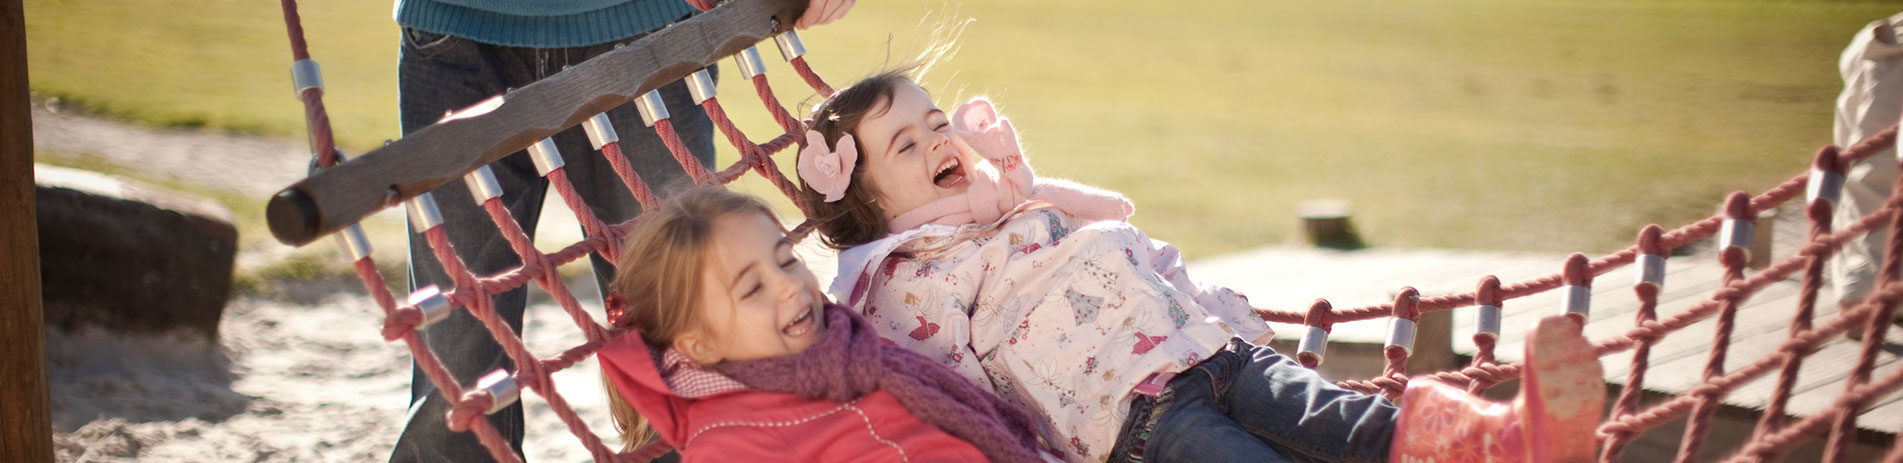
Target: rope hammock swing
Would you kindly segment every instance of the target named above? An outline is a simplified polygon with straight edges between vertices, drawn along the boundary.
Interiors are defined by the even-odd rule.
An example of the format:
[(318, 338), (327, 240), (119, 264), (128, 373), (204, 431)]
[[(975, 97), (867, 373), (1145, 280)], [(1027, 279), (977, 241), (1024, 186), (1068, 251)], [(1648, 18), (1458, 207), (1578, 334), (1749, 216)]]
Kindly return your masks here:
[[(498, 461), (519, 461), (505, 439), (482, 417), (515, 401), (523, 389), (539, 394), (597, 461), (649, 461), (671, 448), (659, 440), (627, 452), (613, 452), (577, 415), (551, 383), (550, 375), (588, 357), (618, 332), (597, 322), (567, 289), (556, 269), (595, 252), (614, 263), (622, 236), (638, 219), (608, 225), (594, 216), (569, 182), (549, 136), (579, 124), (644, 211), (664, 202), (642, 181), (622, 155), (606, 111), (631, 100), (695, 184), (727, 184), (754, 170), (791, 199), (799, 193), (771, 159), (804, 132), (804, 126), (773, 94), (756, 44), (771, 39), (801, 79), (824, 98), (834, 92), (804, 61), (805, 46), (790, 26), (806, 6), (805, 0), (688, 0), (704, 12), (524, 88), (511, 91), (347, 162), (333, 142), (318, 68), (308, 55), (295, 0), (281, 0), (293, 55), (293, 87), (303, 103), (317, 170), (273, 196), (266, 211), (276, 239), (297, 247), (334, 234), (384, 315), (383, 339), (403, 342), (438, 391), (455, 401), (447, 423), (452, 431), (472, 431)], [(1644, 227), (1633, 247), (1593, 259), (1574, 253), (1556, 274), (1509, 284), (1487, 275), (1473, 292), (1427, 297), (1408, 287), (1390, 304), (1336, 310), (1320, 299), (1305, 311), (1256, 309), (1265, 321), (1306, 325), (1296, 358), (1310, 369), (1321, 363), (1328, 333), (1335, 323), (1392, 317), (1383, 375), (1339, 384), (1355, 390), (1398, 397), (1408, 381), (1429, 378), (1479, 391), (1519, 377), (1522, 365), (1494, 361), (1504, 302), (1559, 289), (1564, 313), (1586, 320), (1594, 277), (1628, 265), (1638, 266), (1634, 291), (1640, 304), (1634, 328), (1593, 341), (1598, 357), (1633, 350), (1628, 382), (1599, 430), (1600, 461), (1619, 461), (1626, 445), (1644, 431), (1689, 415), (1676, 461), (1698, 461), (1714, 413), (1727, 393), (1776, 369), (1777, 387), (1757, 429), (1726, 461), (1773, 460), (1826, 431), (1825, 461), (1844, 461), (1862, 408), (1903, 387), (1903, 369), (1873, 378), (1881, 344), (1903, 292), (1903, 235), (1893, 235), (1876, 290), (1862, 303), (1828, 320), (1813, 320), (1824, 262), (1848, 242), (1883, 226), (1903, 231), (1903, 194), (1894, 193), (1881, 208), (1835, 231), (1831, 220), (1847, 167), (1898, 141), (1895, 126), (1845, 149), (1827, 145), (1816, 154), (1812, 168), (1756, 196), (1732, 193), (1723, 213), (1667, 231), (1655, 225)], [(524, 149), (581, 223), (585, 238), (551, 253), (540, 252), (504, 207), (487, 164)], [(356, 223), (379, 209), (401, 205), (454, 282), (453, 289), (421, 288), (398, 302), (375, 267), (368, 239)], [(471, 273), (450, 244), (429, 190), (454, 180), (464, 180), (524, 264), (489, 276)], [(1802, 271), (1802, 290), (1789, 334), (1769, 355), (1726, 369), (1726, 356), (1739, 306), (1759, 290)], [(519, 370), (497, 370), (471, 386), (456, 382), (418, 333), (460, 307), (480, 320)], [(582, 332), (587, 342), (548, 357), (536, 357), (491, 307), (491, 296), (532, 282), (548, 292)], [(1663, 337), (1716, 314), (1717, 332), (1703, 376), (1690, 391), (1639, 407), (1650, 348)], [(1420, 314), (1477, 305), (1479, 317), (1473, 362), (1460, 369), (1410, 377), (1404, 372)], [(1860, 353), (1836, 400), (1822, 412), (1788, 423), (1784, 413), (1804, 358), (1849, 329), (1864, 332)], [(1677, 313), (1656, 314), (1670, 251), (1715, 234), (1719, 239), (1719, 261), (1726, 269), (1719, 288), (1701, 302)], [(683, 146), (655, 89), (684, 78), (694, 99), (741, 157), (738, 162), (716, 171), (700, 164)], [(1748, 277), (1744, 272), (1756, 214), (1803, 194), (1812, 226), (1808, 243), (1794, 254)], [(719, 101), (706, 67), (731, 56), (783, 133), (757, 143), (735, 127)], [(1903, 445), (1892, 444), (1884, 460), (1903, 463)], [(809, 220), (793, 229), (795, 239), (813, 230)]]

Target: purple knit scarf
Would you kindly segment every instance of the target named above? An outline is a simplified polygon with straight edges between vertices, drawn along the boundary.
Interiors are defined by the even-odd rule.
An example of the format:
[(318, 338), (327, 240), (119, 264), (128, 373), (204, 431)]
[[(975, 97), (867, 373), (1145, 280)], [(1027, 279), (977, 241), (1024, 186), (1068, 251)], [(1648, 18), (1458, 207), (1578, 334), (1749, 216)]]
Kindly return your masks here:
[(997, 462), (1041, 462), (1035, 425), (1029, 415), (970, 382), (952, 370), (915, 352), (885, 343), (862, 316), (843, 306), (828, 303), (825, 308), (826, 329), (819, 340), (802, 353), (764, 359), (716, 364), (712, 368), (754, 389), (792, 394), (808, 399), (847, 402), (884, 388), (915, 417), (977, 447), (988, 458)]

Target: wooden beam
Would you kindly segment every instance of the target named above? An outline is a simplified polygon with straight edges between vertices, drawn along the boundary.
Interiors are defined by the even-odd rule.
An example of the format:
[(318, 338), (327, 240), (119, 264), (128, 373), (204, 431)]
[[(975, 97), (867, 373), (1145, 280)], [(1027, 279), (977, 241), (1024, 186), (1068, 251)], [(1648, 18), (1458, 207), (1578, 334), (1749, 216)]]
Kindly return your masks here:
[(51, 426), (44, 348), (34, 181), (23, 7), (23, 0), (0, 0), (0, 286), (0, 336), (7, 348), (0, 350), (0, 454), (13, 461), (53, 461)]
[(432, 125), (372, 152), (320, 172), (277, 193), (267, 205), (267, 218), (273, 235), (284, 244), (302, 245), (355, 223), (374, 212), (419, 195), (561, 131), (741, 51), (787, 29), (804, 10), (806, 0), (735, 0), (649, 35), (625, 47), (605, 53), (568, 70), (502, 96), (499, 105), (478, 114)]

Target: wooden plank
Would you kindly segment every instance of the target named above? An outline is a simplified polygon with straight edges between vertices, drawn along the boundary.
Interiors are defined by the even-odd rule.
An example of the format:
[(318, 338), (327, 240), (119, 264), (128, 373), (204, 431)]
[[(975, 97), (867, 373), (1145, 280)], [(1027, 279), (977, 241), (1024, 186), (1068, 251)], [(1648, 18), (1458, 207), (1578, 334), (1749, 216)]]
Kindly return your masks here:
[[(1633, 268), (1628, 266), (1595, 279), (1593, 303), (1588, 330), (1619, 324), (1622, 332), (1630, 328), (1635, 321), (1639, 302), (1631, 286)], [(1719, 287), (1718, 279), (1722, 274), (1722, 267), (1706, 264), (1682, 264), (1669, 267), (1664, 293), (1660, 294), (1657, 313), (1662, 317), (1681, 311), (1708, 297), (1710, 292)], [(1505, 319), (1517, 316), (1530, 318), (1513, 322), (1529, 324), (1540, 318), (1560, 311), (1557, 292), (1552, 297), (1552, 305), (1545, 311), (1530, 313), (1526, 311), (1509, 311)], [(1693, 301), (1682, 305), (1676, 301)]]
[[(1347, 304), (1337, 303), (1336, 307), (1342, 309), (1374, 304), (1390, 303), (1402, 287), (1413, 286), (1425, 297), (1473, 291), (1481, 277), (1504, 267), (1526, 269), (1522, 272), (1505, 274), (1523, 279), (1552, 271), (1550, 262), (1560, 262), (1561, 258), (1520, 258), (1482, 253), (1450, 251), (1421, 251), (1397, 253), (1398, 257), (1386, 258), (1404, 270), (1386, 276), (1379, 284), (1360, 284), (1370, 290), (1382, 292), (1378, 297), (1366, 297), (1362, 300)], [(1331, 341), (1384, 343), (1388, 332), (1389, 319), (1384, 317), (1375, 319), (1336, 325), (1330, 337)], [(1350, 278), (1333, 277), (1339, 280), (1358, 281), (1365, 272), (1343, 272), (1356, 277)], [(1457, 310), (1449, 317), (1455, 324), (1462, 313)], [(1368, 263), (1378, 268), (1390, 267), (1378, 261)], [(1452, 338), (1463, 343), (1472, 336)], [(1303, 331), (1294, 329), (1291, 334), (1299, 336)], [(1439, 282), (1427, 284), (1421, 282)]]
[[(1693, 325), (1655, 346), (1650, 370), (1658, 375), (1648, 374), (1647, 387), (1682, 393), (1699, 382), (1712, 351), (1712, 335), (1715, 331), (1716, 321), (1714, 317)], [(1734, 371), (1739, 367), (1773, 355), (1788, 329), (1787, 317), (1776, 317), (1780, 320), (1756, 319), (1740, 314), (1726, 355), (1725, 372)], [(1752, 408), (1763, 408), (1768, 401), (1768, 394), (1747, 396), (1735, 392), (1725, 398), (1725, 402)], [(1776, 376), (1774, 370), (1753, 382)], [(1658, 376), (1656, 383), (1651, 376)], [(1794, 302), (1794, 297), (1787, 300)]]
[[(1844, 390), (1843, 380), (1848, 377), (1848, 370), (1854, 363), (1857, 349), (1839, 340), (1828, 342), (1812, 355), (1807, 356), (1799, 371), (1798, 382), (1792, 389), (1793, 399), (1808, 390), (1824, 388), (1839, 394)], [(1767, 402), (1775, 389), (1777, 370), (1767, 375), (1772, 380), (1766, 381), (1755, 381), (1740, 388), (1735, 394), (1762, 395)], [(1818, 407), (1806, 406), (1802, 408), (1787, 405), (1787, 411), (1807, 415), (1815, 412)]]
[(808, 2), (800, 0), (735, 0), (649, 35), (625, 47), (605, 53), (568, 70), (500, 97), (498, 106), (421, 129), (393, 143), (302, 180), (274, 195), (266, 208), (272, 234), (283, 243), (299, 246), (355, 223), (374, 212), (400, 203), (517, 151), (670, 82), (686, 76), (790, 28)]
[[(1790, 317), (1795, 313), (1800, 287), (1794, 282), (1786, 281), (1773, 284), (1748, 301), (1741, 310), (1727, 362), (1728, 370), (1770, 356), (1787, 337)], [(1710, 333), (1716, 319), (1706, 319), (1666, 338), (1654, 348), (1646, 386), (1648, 390), (1681, 393), (1697, 381), (1710, 350), (1708, 338), (1699, 338), (1698, 333)], [(1840, 339), (1827, 342), (1817, 353), (1807, 357), (1787, 411), (1799, 417), (1817, 413), (1841, 395), (1848, 367), (1856, 355), (1856, 344)], [(1736, 389), (1723, 400), (1728, 405), (1758, 410), (1767, 405), (1774, 388), (1776, 375), (1774, 371)], [(1871, 404), (1872, 408), (1859, 423), (1861, 428), (1895, 434), (1902, 424), (1883, 419), (1879, 411), (1903, 406), (1903, 393), (1881, 396)], [(1622, 383), (1629, 368), (1630, 357), (1630, 353), (1604, 358), (1608, 382)], [(1709, 296), (1707, 289), (1703, 295), (1686, 294), (1669, 303), (1673, 311), (1687, 308)], [(1826, 321), (1836, 316), (1836, 307), (1827, 304), (1819, 307), (1818, 321)], [(1887, 355), (1879, 365), (1881, 372), (1897, 367), (1894, 355)]]
[[(1732, 338), (1733, 344), (1750, 341), (1755, 344), (1765, 344), (1762, 340), (1781, 337), (1788, 330), (1790, 317), (1795, 313), (1797, 294), (1795, 290), (1773, 291), (1774, 285), (1747, 301), (1739, 309)], [(1716, 311), (1713, 315), (1665, 337), (1653, 349), (1652, 364), (1656, 365), (1685, 357), (1696, 357), (1701, 366), (1710, 350), (1717, 321)], [(1737, 356), (1730, 356), (1730, 363), (1736, 363)]]
[[(1877, 405), (1860, 417), (1859, 424), (1860, 428), (1881, 430), (1894, 434), (1903, 428), (1903, 401), (1891, 400), (1890, 401)], [(1891, 394), (1890, 399), (1896, 399), (1903, 394)]]
[[(1595, 277), (1592, 319), (1589, 326), (1607, 323), (1611, 320), (1630, 319), (1637, 308), (1637, 302), (1627, 282), (1632, 280), (1632, 267), (1628, 265)], [(1529, 327), (1540, 318), (1558, 312), (1560, 301), (1557, 289), (1505, 301), (1503, 306), (1502, 327)], [(1700, 271), (1697, 265), (1668, 265), (1667, 294), (1698, 290), (1671, 283), (1678, 281), (1700, 281)], [(1520, 268), (1506, 269), (1498, 274), (1504, 283), (1511, 284), (1554, 272), (1553, 268), (1542, 267), (1531, 269)], [(1471, 337), (1476, 322), (1469, 307), (1457, 316), (1456, 337)], [(1503, 333), (1503, 341), (1517, 339), (1520, 332)], [(1460, 352), (1472, 353), (1474, 347), (1466, 346)], [(1519, 359), (1517, 352), (1511, 358)], [(1562, 258), (1553, 262), (1563, 262)]]
[[(1621, 269), (1600, 276), (1595, 280), (1593, 312), (1586, 332), (1593, 340), (1627, 331), (1634, 325), (1638, 302), (1625, 282), (1631, 279), (1631, 270)], [(1688, 263), (1668, 267), (1667, 284), (1657, 311), (1662, 318), (1684, 310), (1709, 297), (1711, 291), (1719, 287), (1718, 280), (1723, 268), (1712, 264)], [(1502, 327), (1529, 326), (1540, 318), (1558, 312), (1560, 294), (1556, 290), (1507, 301), (1504, 308)], [(1502, 360), (1518, 361), (1521, 331), (1509, 330), (1504, 332), (1497, 352)], [(1471, 314), (1457, 319), (1456, 336), (1471, 336), (1474, 328)], [(1767, 298), (1795, 290), (1780, 288), (1781, 282), (1765, 289)], [(1456, 348), (1463, 352), (1473, 352), (1471, 345)], [(1659, 350), (1655, 347), (1653, 359), (1658, 360)]]
[[(1562, 259), (1464, 252), (1371, 250), (1348, 253), (1299, 249), (1260, 250), (1191, 264), (1192, 274), (1285, 306), (1322, 294), (1343, 296), (1341, 307), (1383, 302), (1387, 290), (1416, 282), (1425, 295), (1470, 291), (1479, 274), (1492, 273), (1511, 283), (1551, 273)], [(1731, 370), (1770, 355), (1784, 339), (1801, 290), (1796, 280), (1772, 282), (1742, 306), (1727, 363)], [(1647, 379), (1649, 397), (1681, 394), (1699, 379), (1709, 354), (1714, 317), (1708, 317), (1655, 344)], [(1790, 410), (1801, 415), (1813, 414), (1841, 394), (1845, 373), (1856, 353), (1855, 345), (1838, 338), (1807, 359)], [(1593, 320), (1586, 328), (1589, 339), (1601, 339), (1630, 330), (1638, 304), (1630, 289), (1634, 271), (1628, 266), (1599, 275), (1595, 280)], [(1718, 287), (1723, 268), (1707, 259), (1674, 258), (1668, 266), (1667, 284), (1658, 312), (1667, 317), (1707, 300)], [(1517, 362), (1523, 355), (1525, 329), (1512, 329), (1514, 321), (1531, 322), (1558, 310), (1559, 292), (1551, 291), (1507, 302), (1506, 332), (1497, 352), (1502, 361)], [(1725, 399), (1740, 436), (1746, 436), (1757, 420), (1752, 410), (1768, 403), (1775, 371), (1736, 390)], [(1878, 397), (1858, 425), (1874, 432), (1897, 433), (1903, 422), (1883, 413), (1903, 413), (1903, 392)], [(1455, 309), (1455, 350), (1472, 353), (1473, 307)], [(1633, 355), (1628, 351), (1601, 357), (1608, 384), (1624, 383)], [(1383, 319), (1338, 326), (1332, 340), (1352, 342), (1359, 325), (1368, 324), (1368, 333), (1382, 333)], [(1675, 453), (1681, 430), (1654, 430), (1666, 458)], [(1331, 345), (1331, 362), (1323, 367), (1338, 367), (1354, 359), (1349, 345)], [(1828, 303), (1819, 306), (1819, 322), (1836, 317), (1837, 307)], [(1901, 368), (1894, 353), (1887, 353), (1878, 369)], [(1282, 338), (1299, 337), (1301, 330), (1277, 326)], [(1627, 461), (1645, 461), (1637, 444), (1627, 454)], [(1892, 339), (1903, 339), (1903, 333), (1892, 333)], [(1365, 378), (1370, 372), (1348, 375)]]
[[(1800, 416), (1814, 415), (1828, 408), (1846, 392), (1845, 376), (1840, 375), (1834, 379), (1813, 381), (1804, 381), (1800, 376), (1800, 384), (1808, 386), (1807, 389), (1793, 394), (1787, 409), (1790, 413)], [(1867, 409), (1859, 417), (1857, 424), (1859, 428), (1876, 430), (1892, 433), (1899, 432), (1897, 415), (1882, 415), (1874, 413), (1872, 409)], [(1903, 366), (1894, 361), (1894, 356), (1890, 356), (1889, 360), (1876, 368), (1872, 378), (1879, 378), (1892, 373)], [(1855, 351), (1861, 349), (1854, 343), (1841, 343), (1846, 350)], [(1838, 365), (1846, 371), (1853, 362)], [(1854, 361), (1855, 356), (1853, 352), (1849, 357)], [(1898, 394), (1894, 392), (1888, 395)]]
[(48, 387), (45, 366), (34, 184), (32, 169), (32, 140), (22, 0), (0, 0), (0, 280), (5, 286), (0, 291), (0, 339), (5, 339), (7, 348), (0, 352), (0, 455), (11, 461), (53, 461)]
[[(1825, 342), (1818, 351), (1807, 357), (1804, 366), (1800, 370), (1798, 383), (1793, 390), (1793, 402), (1797, 402), (1797, 396), (1808, 394), (1826, 394), (1832, 400), (1844, 391), (1844, 382), (1849, 376), (1850, 370), (1856, 363), (1861, 351), (1861, 342), (1843, 337), (1839, 337)], [(1899, 366), (1897, 354), (1892, 350), (1879, 351), (1874, 378)], [(1886, 337), (1888, 344), (1896, 345), (1903, 335), (1892, 330)], [(1896, 396), (1885, 400), (1896, 400)], [(1820, 316), (1820, 320), (1829, 320)], [(1834, 318), (1834, 313), (1827, 316)], [(1766, 385), (1767, 392), (1771, 386)]]
[[(1300, 275), (1290, 276), (1312, 284), (1292, 282), (1278, 286), (1300, 290), (1296, 298), (1303, 306), (1314, 297), (1327, 297), (1339, 309), (1392, 302), (1392, 295), (1402, 287), (1414, 285), (1427, 297), (1473, 290), (1480, 277), (1492, 271), (1513, 281), (1551, 272), (1560, 257), (1546, 258), (1454, 251), (1362, 251), (1318, 258), (1313, 265), (1298, 267)], [(1336, 325), (1330, 340), (1352, 342), (1381, 342), (1385, 339), (1387, 319), (1383, 318)], [(1299, 337), (1304, 330), (1292, 326), (1278, 328), (1278, 337)], [(1328, 272), (1316, 273), (1315, 268), (1328, 268)], [(1504, 269), (1521, 269), (1517, 271), (1499, 272)]]
[[(1749, 303), (1742, 309), (1727, 361), (1727, 371), (1770, 356), (1787, 338), (1789, 318), (1794, 312), (1798, 295), (1795, 284), (1785, 284), (1788, 288), (1787, 294), (1764, 294), (1775, 299)], [(1847, 371), (1857, 355), (1857, 345), (1842, 338), (1829, 341), (1805, 360), (1786, 412), (1800, 417), (1814, 415), (1827, 407), (1842, 394)], [(1676, 340), (1673, 335), (1666, 338), (1672, 342), (1657, 345), (1646, 383), (1647, 390), (1682, 393), (1696, 383), (1709, 354), (1708, 342), (1694, 339)], [(1742, 385), (1723, 399), (1727, 405), (1760, 411), (1768, 404), (1776, 383), (1777, 369)], [(1865, 414), (1868, 419), (1858, 421), (1860, 428), (1894, 434), (1903, 430), (1903, 423), (1881, 418), (1886, 416), (1873, 411)], [(1608, 382), (1621, 383), (1629, 366), (1629, 355), (1616, 364), (1607, 363)], [(1871, 408), (1886, 410), (1893, 405), (1902, 407), (1903, 394), (1891, 393), (1871, 402)], [(1901, 366), (1894, 355), (1885, 353), (1877, 369), (1885, 373)], [(1709, 333), (1716, 319), (1708, 319), (1685, 329), (1693, 333)], [(1659, 350), (1671, 350), (1676, 359), (1660, 360)], [(1835, 317), (1834, 308), (1832, 313), (1818, 314), (1819, 321)]]
[[(1711, 334), (1715, 328), (1716, 318), (1712, 317), (1700, 321), (1668, 335), (1652, 346), (1645, 388), (1676, 393), (1685, 391), (1698, 381), (1711, 352)], [(1780, 322), (1764, 321), (1753, 322), (1741, 316), (1735, 329), (1730, 351), (1727, 356), (1727, 366), (1735, 367), (1769, 354), (1769, 349), (1776, 347), (1775, 343), (1766, 343), (1761, 340), (1774, 337), (1788, 327)], [(1608, 356), (1601, 360), (1609, 383), (1623, 384), (1630, 369), (1630, 355)], [(1617, 333), (1622, 333), (1631, 326), (1629, 321), (1622, 326), (1609, 326), (1603, 323), (1588, 324), (1586, 334), (1589, 339), (1600, 340)], [(1498, 348), (1500, 358), (1506, 361), (1518, 361), (1522, 356), (1518, 353), (1523, 348), (1523, 338), (1505, 338)], [(1795, 303), (1795, 295), (1766, 302), (1776, 305)]]
[[(1903, 407), (1903, 390), (1894, 390), (1877, 398), (1870, 403), (1870, 409), (1888, 409), (1892, 407)], [(1892, 371), (1900, 365), (1893, 355), (1879, 360), (1876, 371), (1879, 371), (1872, 377), (1881, 377), (1881, 372)], [(1903, 420), (1891, 420), (1896, 422), (1890, 425), (1903, 425)], [(1903, 419), (1903, 415), (1887, 415), (1896, 418)], [(1899, 428), (1891, 428), (1890, 432), (1896, 432)]]
[[(1717, 323), (1715, 315), (1666, 336), (1652, 346), (1646, 389), (1684, 392), (1682, 385), (1698, 382), (1712, 350), (1712, 337)], [(1769, 317), (1753, 317), (1745, 315), (1751, 311), (1793, 305), (1797, 299), (1794, 294), (1762, 301), (1756, 306), (1748, 304), (1741, 309), (1727, 355), (1727, 371), (1770, 354), (1778, 344), (1765, 339), (1781, 338), (1788, 325), (1783, 322), (1788, 319), (1788, 314), (1780, 314)], [(1607, 366), (1609, 378), (1614, 378), (1616, 383), (1622, 383), (1630, 364)]]
[[(1854, 364), (1859, 352), (1859, 344), (1843, 337), (1824, 341), (1818, 350), (1807, 356), (1799, 371), (1799, 380), (1792, 390), (1793, 396), (1820, 387), (1827, 387), (1840, 393), (1850, 367)], [(1761, 394), (1768, 399), (1774, 391), (1775, 381), (1765, 382), (1753, 382), (1739, 389), (1738, 393)], [(1825, 323), (1838, 317), (1840, 310), (1833, 304), (1820, 304), (1813, 323), (1818, 324)], [(1780, 331), (1774, 342), (1781, 343), (1788, 339), (1788, 331)], [(1894, 356), (1884, 355), (1883, 362), (1894, 361)], [(1894, 340), (1903, 337), (1893, 332), (1888, 338)], [(1763, 342), (1773, 342), (1769, 337)], [(1771, 378), (1778, 373), (1772, 373)]]
[[(1617, 282), (1616, 297), (1605, 297), (1596, 291), (1592, 322), (1586, 326), (1586, 334), (1590, 339), (1601, 340), (1626, 333), (1636, 326), (1636, 314), (1639, 303), (1628, 282), (1635, 279), (1636, 268), (1629, 266), (1599, 277), (1598, 282)], [(1709, 296), (1709, 292), (1717, 288), (1722, 267), (1706, 263), (1680, 260), (1667, 267), (1666, 284), (1658, 312), (1665, 316), (1682, 311)], [(1624, 385), (1632, 365), (1633, 350), (1627, 350), (1601, 357), (1607, 383)], [(1515, 350), (1510, 358), (1517, 361), (1521, 355)], [(1657, 358), (1655, 353), (1649, 359)]]
[[(1768, 348), (1776, 347), (1788, 329), (1787, 322), (1798, 298), (1795, 290), (1785, 293), (1763, 294), (1767, 299), (1755, 299), (1741, 308), (1732, 339), (1733, 351), (1727, 355), (1727, 364), (1732, 367), (1756, 360), (1770, 352), (1749, 353), (1755, 351), (1748, 348), (1739, 350), (1740, 344)], [(1712, 347), (1711, 343), (1716, 324), (1716, 317), (1712, 316), (1694, 323), (1665, 337), (1653, 345), (1649, 358), (1650, 371), (1672, 371), (1675, 375), (1690, 378), (1701, 374)], [(1622, 357), (1624, 363), (1617, 365), (1607, 365), (1608, 378), (1621, 384), (1630, 368), (1630, 355)], [(1646, 388), (1657, 390), (1665, 383), (1656, 383), (1648, 379)], [(1593, 333), (1599, 337), (1614, 333)], [(1677, 389), (1669, 389), (1674, 392), (1683, 392)]]

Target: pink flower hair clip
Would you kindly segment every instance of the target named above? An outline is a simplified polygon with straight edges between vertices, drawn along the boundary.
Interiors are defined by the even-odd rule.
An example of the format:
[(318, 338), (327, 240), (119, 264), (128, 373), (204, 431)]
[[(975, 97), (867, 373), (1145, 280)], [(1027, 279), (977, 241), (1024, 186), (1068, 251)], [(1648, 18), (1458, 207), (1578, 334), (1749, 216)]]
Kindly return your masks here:
[(849, 133), (840, 138), (837, 149), (828, 149), (824, 136), (818, 132), (809, 130), (806, 134), (807, 146), (800, 151), (797, 163), (797, 172), (801, 179), (809, 186), (824, 196), (824, 201), (829, 203), (839, 201), (849, 185), (858, 154), (854, 139)]

